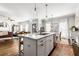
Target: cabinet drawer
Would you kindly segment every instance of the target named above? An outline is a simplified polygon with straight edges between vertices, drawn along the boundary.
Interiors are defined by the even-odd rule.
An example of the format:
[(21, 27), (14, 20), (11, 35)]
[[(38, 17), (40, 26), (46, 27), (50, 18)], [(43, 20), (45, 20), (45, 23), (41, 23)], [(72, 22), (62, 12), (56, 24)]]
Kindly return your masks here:
[(44, 39), (39, 39), (37, 42), (38, 46), (39, 45), (45, 42), (46, 40), (45, 39), (47, 38), (42, 38)]
[(51, 38), (49, 39), (53, 40), (53, 35), (52, 35), (48, 37)]
[(22, 41), (26, 44), (31, 44), (36, 45), (36, 42), (33, 40), (24, 38), (24, 41)]

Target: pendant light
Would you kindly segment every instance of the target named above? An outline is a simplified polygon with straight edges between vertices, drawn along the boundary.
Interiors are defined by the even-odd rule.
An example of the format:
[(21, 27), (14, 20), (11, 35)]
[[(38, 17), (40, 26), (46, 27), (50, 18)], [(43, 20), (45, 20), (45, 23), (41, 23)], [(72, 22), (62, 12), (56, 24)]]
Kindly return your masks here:
[(48, 4), (45, 4), (46, 10), (46, 14), (45, 18), (47, 19), (48, 18), (47, 14), (47, 10)]
[(9, 16), (8, 19), (8, 20), (12, 21), (16, 21), (14, 20), (12, 20)]
[(37, 13), (37, 9), (36, 4), (35, 2), (34, 13), (34, 19), (36, 19), (38, 15)]

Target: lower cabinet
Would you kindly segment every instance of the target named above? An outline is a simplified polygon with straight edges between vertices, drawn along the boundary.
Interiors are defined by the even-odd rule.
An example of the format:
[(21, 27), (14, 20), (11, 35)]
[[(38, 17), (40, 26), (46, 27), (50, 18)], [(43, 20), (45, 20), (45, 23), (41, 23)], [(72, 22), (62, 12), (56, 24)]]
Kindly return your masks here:
[(45, 56), (45, 43), (46, 42), (42, 43), (37, 46), (37, 55), (40, 56)]
[(48, 56), (51, 51), (53, 48), (53, 36), (52, 35), (38, 40), (29, 39), (29, 38), (24, 39), (24, 55), (27, 56), (37, 56), (35, 55), (40, 56)]
[(47, 56), (49, 54), (50, 50), (50, 48), (49, 44), (50, 46), (49, 39), (47, 36), (46, 43), (46, 47), (45, 45), (46, 51), (45, 55)]
[(53, 45), (53, 36), (50, 36), (49, 39), (49, 52), (50, 50), (49, 54), (51, 52), (54, 46)]
[(44, 38), (40, 41), (40, 45), (36, 46), (38, 47), (38, 52), (37, 50), (38, 54), (39, 55), (44, 56), (48, 56), (51, 51), (52, 51), (53, 47), (53, 36), (49, 36)]
[(24, 51), (24, 56), (36, 56), (36, 41), (29, 39), (24, 38), (24, 49), (23, 53)]

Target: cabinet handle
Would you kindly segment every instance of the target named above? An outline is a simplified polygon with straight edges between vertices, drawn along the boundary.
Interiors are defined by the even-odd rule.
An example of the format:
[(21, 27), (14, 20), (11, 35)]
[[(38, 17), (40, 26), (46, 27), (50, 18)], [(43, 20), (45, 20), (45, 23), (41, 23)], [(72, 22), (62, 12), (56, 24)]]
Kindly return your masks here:
[(50, 41), (52, 41), (51, 39)]
[(29, 47), (31, 47), (31, 45), (26, 45)]
[(40, 46), (43, 46), (43, 44), (40, 44)]
[(42, 42), (43, 42), (43, 40), (39, 41)]

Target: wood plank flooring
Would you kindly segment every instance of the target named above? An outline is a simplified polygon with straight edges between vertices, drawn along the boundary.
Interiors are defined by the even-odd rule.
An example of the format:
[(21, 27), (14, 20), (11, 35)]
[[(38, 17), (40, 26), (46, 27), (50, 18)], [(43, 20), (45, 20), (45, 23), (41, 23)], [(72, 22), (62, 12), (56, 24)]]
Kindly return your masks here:
[(74, 54), (72, 46), (70, 46), (66, 44), (57, 44), (57, 46), (53, 52), (52, 52), (51, 56), (74, 56)]
[(56, 48), (54, 50), (51, 55), (52, 56), (74, 56), (74, 54), (73, 47), (69, 45), (68, 40), (66, 39), (61, 39), (61, 41), (58, 41), (57, 44)]
[[(15, 39), (13, 40), (1, 42), (0, 43), (0, 56), (16, 56), (18, 53), (18, 40)], [(58, 43), (56, 48), (55, 49), (52, 53), (51, 56), (74, 56), (73, 50), (72, 46), (67, 45), (69, 44), (64, 44), (61, 42), (59, 43)]]
[(14, 39), (15, 40), (11, 40), (0, 42), (0, 56), (14, 56), (18, 54), (18, 40)]

